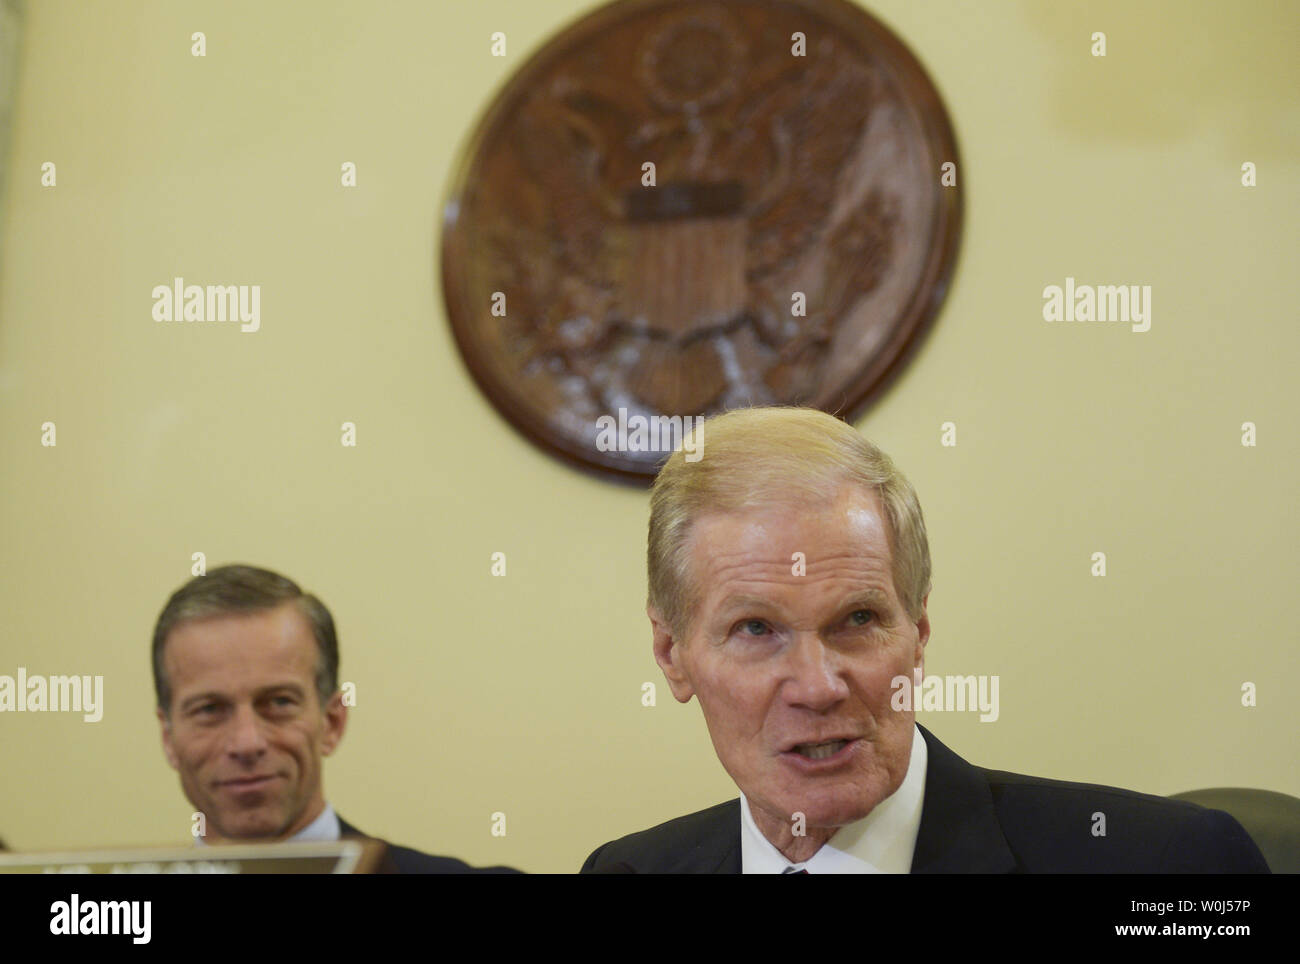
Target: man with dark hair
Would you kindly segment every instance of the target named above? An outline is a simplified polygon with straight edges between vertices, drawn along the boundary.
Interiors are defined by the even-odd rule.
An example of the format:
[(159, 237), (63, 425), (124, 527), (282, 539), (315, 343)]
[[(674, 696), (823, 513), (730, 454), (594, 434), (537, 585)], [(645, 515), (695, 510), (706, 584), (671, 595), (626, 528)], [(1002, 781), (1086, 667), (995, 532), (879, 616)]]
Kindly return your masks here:
[[(230, 564), (193, 579), (172, 595), (158, 618), (153, 638), (152, 657), (158, 716), (166, 757), (180, 775), (184, 793), (205, 820), (205, 843), (334, 840), (343, 835), (365, 836), (338, 817), (323, 795), (321, 761), (340, 744), (348, 716), (338, 684), (339, 651), (333, 620), (326, 606), (285, 577), (261, 568)], [(476, 870), (461, 861), (388, 845), (382, 870), (400, 873), (462, 873)]]

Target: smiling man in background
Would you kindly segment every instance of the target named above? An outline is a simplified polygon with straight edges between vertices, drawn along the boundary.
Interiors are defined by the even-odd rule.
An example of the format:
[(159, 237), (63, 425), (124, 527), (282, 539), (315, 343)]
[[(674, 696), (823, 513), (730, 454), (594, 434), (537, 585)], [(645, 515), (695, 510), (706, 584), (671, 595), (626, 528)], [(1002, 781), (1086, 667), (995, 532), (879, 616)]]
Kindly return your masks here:
[[(287, 578), (264, 569), (231, 564), (190, 580), (170, 598), (157, 620), (152, 650), (158, 716), (166, 758), (179, 773), (184, 793), (205, 821), (204, 843), (296, 841), (325, 841), (364, 834), (338, 817), (324, 796), (321, 759), (333, 752), (343, 737), (348, 715), (338, 684), (339, 651), (333, 619), (324, 605)], [(463, 862), (389, 844), (380, 870), (402, 873), (462, 873), (476, 870)]]
[[(680, 703), (697, 696), (719, 760), (741, 791), (740, 798), (598, 847), (583, 872), (701, 873), (1114, 872), (1267, 872), (1267, 865), (1241, 826), (1226, 813), (1118, 789), (1040, 779), (983, 769), (965, 762), (915, 722), (911, 700), (895, 707), (896, 684), (919, 685), (929, 638), (930, 557), (923, 516), (913, 488), (887, 457), (845, 422), (809, 408), (761, 408), (735, 411), (708, 420), (704, 458), (689, 463), (678, 450), (664, 465), (652, 490), (649, 535), (649, 612), (655, 658)], [(1097, 812), (1106, 815), (1106, 835), (1095, 834)]]

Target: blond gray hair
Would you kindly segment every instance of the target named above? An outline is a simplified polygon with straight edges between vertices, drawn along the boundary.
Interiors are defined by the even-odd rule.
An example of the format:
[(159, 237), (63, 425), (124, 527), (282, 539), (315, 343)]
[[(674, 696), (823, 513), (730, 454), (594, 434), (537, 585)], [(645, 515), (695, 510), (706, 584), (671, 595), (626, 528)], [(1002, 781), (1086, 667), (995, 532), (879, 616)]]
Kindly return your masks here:
[(931, 584), (931, 563), (923, 515), (914, 488), (887, 455), (844, 421), (815, 409), (791, 407), (764, 407), (735, 410), (711, 417), (697, 427), (704, 457), (688, 462), (685, 445), (668, 458), (652, 486), (648, 544), (649, 603), (678, 635), (686, 631), (692, 609), (698, 602), (689, 567), (689, 538), (694, 522), (703, 514), (802, 501), (826, 501), (845, 483), (856, 484), (879, 495), (886, 518), (895, 589), (912, 621), (919, 621)]

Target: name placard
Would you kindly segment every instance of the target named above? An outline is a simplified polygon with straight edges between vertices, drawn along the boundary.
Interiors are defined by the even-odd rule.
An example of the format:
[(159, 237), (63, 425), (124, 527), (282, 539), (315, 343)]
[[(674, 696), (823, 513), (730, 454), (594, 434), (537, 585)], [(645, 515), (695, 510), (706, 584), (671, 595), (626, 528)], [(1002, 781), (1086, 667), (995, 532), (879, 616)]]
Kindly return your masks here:
[(0, 873), (128, 874), (341, 874), (373, 872), (382, 857), (384, 846), (380, 841), (354, 838), (335, 841), (227, 845), (197, 848), (189, 847), (108, 849), (68, 852), (0, 853)]

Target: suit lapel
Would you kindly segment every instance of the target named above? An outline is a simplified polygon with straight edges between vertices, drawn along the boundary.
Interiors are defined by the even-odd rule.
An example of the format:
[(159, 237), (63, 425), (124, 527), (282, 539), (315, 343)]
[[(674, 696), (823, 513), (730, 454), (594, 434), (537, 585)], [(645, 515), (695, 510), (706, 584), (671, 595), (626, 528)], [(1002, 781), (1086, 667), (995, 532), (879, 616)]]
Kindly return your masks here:
[(669, 873), (712, 874), (739, 874), (742, 870), (740, 838), (740, 800), (736, 799), (712, 809), (713, 813), (708, 814), (707, 822), (693, 833), (687, 849), (674, 865), (664, 870)]
[(733, 807), (728, 808), (730, 833), (728, 838), (717, 837), (718, 847), (704, 857), (703, 862), (713, 866), (707, 872), (715, 874), (742, 874), (742, 864), (740, 834), (740, 824), (741, 818), (739, 800), (735, 800)]
[(926, 742), (928, 759), (922, 816), (911, 868), (911, 873), (1008, 873), (1015, 869), (1016, 861), (1002, 832), (987, 781), (980, 770), (956, 755), (923, 727), (919, 727)]

